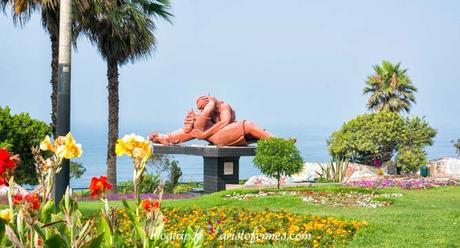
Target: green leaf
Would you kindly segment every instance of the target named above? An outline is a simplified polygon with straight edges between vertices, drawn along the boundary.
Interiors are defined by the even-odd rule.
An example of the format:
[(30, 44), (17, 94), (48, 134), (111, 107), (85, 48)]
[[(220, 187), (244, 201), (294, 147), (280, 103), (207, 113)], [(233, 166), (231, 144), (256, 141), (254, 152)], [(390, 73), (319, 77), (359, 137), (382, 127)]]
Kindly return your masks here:
[(45, 240), (44, 244), (44, 248), (45, 248), (68, 247), (68, 246), (64, 239), (60, 238), (62, 237), (57, 234), (53, 234), (49, 239)]
[(103, 243), (104, 239), (105, 234), (104, 233), (100, 233), (98, 236), (84, 243), (81, 248), (98, 248), (102, 246), (102, 241)]
[(51, 216), (54, 212), (54, 201), (50, 201), (48, 202), (40, 208), (39, 217), (40, 217), (39, 219), (42, 223), (46, 223), (50, 221), (51, 220)]
[(112, 245), (110, 241), (111, 241), (111, 237), (112, 235), (111, 231), (110, 226), (107, 221), (105, 217), (106, 216), (102, 216), (99, 223), (99, 227), (98, 227), (100, 232), (102, 232), (104, 241), (105, 241), (105, 244), (109, 246)]
[(0, 243), (3, 238), (5, 234), (5, 227), (6, 223), (4, 219), (0, 218)]
[(131, 208), (128, 203), (124, 198), (122, 201), (122, 202), (125, 208), (127, 214), (133, 224), (135, 228), (134, 230), (141, 240), (145, 240), (146, 236), (146, 235), (142, 227), (138, 218), (135, 213)]

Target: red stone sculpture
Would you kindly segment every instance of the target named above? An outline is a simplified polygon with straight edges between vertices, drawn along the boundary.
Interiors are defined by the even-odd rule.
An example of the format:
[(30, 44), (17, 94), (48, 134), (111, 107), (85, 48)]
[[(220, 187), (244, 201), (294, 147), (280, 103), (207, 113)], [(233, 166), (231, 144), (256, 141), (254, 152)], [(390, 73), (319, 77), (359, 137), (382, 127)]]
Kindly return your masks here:
[(168, 134), (161, 134), (154, 132), (148, 137), (152, 142), (166, 145), (177, 144), (194, 139), (206, 140), (212, 144), (219, 146), (244, 146), (261, 139), (272, 137), (270, 133), (258, 127), (254, 123), (245, 120), (236, 122), (235, 113), (230, 105), (211, 96), (202, 96), (197, 99), (196, 103), (199, 113), (192, 110), (188, 112), (185, 118), (183, 128), (172, 132)]

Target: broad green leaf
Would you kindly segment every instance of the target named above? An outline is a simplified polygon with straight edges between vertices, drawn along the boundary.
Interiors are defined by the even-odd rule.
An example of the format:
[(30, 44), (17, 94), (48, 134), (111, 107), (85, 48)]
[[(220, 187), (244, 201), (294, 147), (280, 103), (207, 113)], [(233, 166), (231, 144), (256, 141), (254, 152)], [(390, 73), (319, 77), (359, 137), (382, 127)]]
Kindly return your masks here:
[(104, 233), (100, 233), (98, 236), (84, 243), (81, 247), (82, 248), (97, 248), (101, 247), (104, 239)]
[(45, 240), (44, 244), (44, 248), (57, 248), (57, 247), (61, 248), (68, 247), (66, 242), (57, 234), (52, 235), (49, 239)]

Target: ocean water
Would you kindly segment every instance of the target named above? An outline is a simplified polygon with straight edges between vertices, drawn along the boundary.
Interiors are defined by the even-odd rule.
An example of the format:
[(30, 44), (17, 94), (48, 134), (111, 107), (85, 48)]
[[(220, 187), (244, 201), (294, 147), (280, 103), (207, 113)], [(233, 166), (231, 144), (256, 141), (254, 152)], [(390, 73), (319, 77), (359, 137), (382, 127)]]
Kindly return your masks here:
[[(106, 175), (107, 135), (107, 129), (103, 127), (79, 126), (73, 125), (72, 131), (78, 143), (82, 144), (84, 152), (81, 158), (76, 159), (77, 162), (81, 162), (86, 169), (86, 172), (80, 179), (71, 180), (71, 186), (75, 188), (83, 188), (88, 186), (91, 178), (94, 176)], [(272, 133), (281, 137), (297, 137), (297, 145), (305, 161), (312, 162), (325, 162), (329, 160), (326, 141), (333, 131), (340, 127), (313, 127), (291, 126), (267, 126), (266, 128)], [(427, 149), (429, 159), (434, 159), (442, 157), (455, 157), (457, 155), (452, 143), (452, 140), (460, 138), (460, 128), (438, 128), (438, 133), (435, 139), (434, 145)], [(196, 156), (174, 155), (174, 159), (178, 160), (183, 173), (181, 181), (186, 182), (192, 181), (201, 182), (203, 177), (203, 161), (202, 157)], [(127, 156), (117, 158), (117, 178), (118, 182), (124, 181), (132, 179), (132, 165), (131, 161)], [(254, 167), (252, 163), (252, 157), (241, 157), (240, 162), (240, 179), (246, 179), (252, 176), (261, 174), (259, 170)], [(133, 126), (120, 130), (120, 137), (125, 134), (134, 133), (144, 136), (147, 136), (153, 128)], [(171, 125), (164, 125), (164, 124), (154, 129), (160, 132), (166, 132), (171, 131)], [(188, 143), (194, 143), (205, 144), (204, 142), (196, 141), (192, 141)]]

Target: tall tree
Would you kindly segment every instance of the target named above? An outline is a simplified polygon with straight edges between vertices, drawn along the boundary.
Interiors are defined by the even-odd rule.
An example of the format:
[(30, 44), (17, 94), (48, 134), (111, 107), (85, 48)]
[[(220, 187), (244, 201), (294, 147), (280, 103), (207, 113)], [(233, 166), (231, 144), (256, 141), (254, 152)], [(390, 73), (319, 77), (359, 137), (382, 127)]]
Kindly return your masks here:
[(411, 104), (416, 102), (414, 94), (417, 90), (417, 89), (412, 83), (407, 74), (407, 69), (401, 69), (401, 63), (393, 64), (387, 61), (383, 61), (382, 65), (377, 65), (373, 66), (374, 74), (369, 76), (366, 82), (366, 86), (363, 91), (364, 94), (370, 94), (367, 106), (370, 110), (374, 110), (378, 112), (382, 111), (399, 112), (403, 111), (408, 112), (410, 111)]
[(57, 116), (57, 104), (58, 82), (58, 61), (59, 39), (59, 11), (58, 0), (52, 0), (52, 4), (44, 5), (41, 10), (41, 18), (43, 27), (47, 30), (50, 39), (51, 49), (51, 77), (50, 82), (52, 91), (51, 94), (51, 123), (53, 130), (54, 137), (56, 136)]
[(40, 0), (0, 0), (0, 8), (6, 15), (8, 7), (11, 7), (10, 11), (9, 11), (12, 15), (14, 23), (22, 26), (23, 25), (30, 19), (31, 15), (38, 7), (40, 3)]
[(119, 77), (118, 67), (130, 61), (133, 63), (139, 59), (150, 57), (156, 46), (156, 39), (154, 35), (155, 25), (152, 18), (156, 17), (170, 21), (172, 15), (169, 11), (170, 7), (169, 0), (108, 0), (91, 9), (94, 13), (87, 15), (90, 19), (85, 30), (92, 43), (96, 45), (101, 55), (107, 63), (108, 91), (108, 135), (107, 158), (107, 173), (109, 181), (113, 186), (113, 190), (116, 190), (116, 162), (115, 145), (118, 139), (119, 125)]

